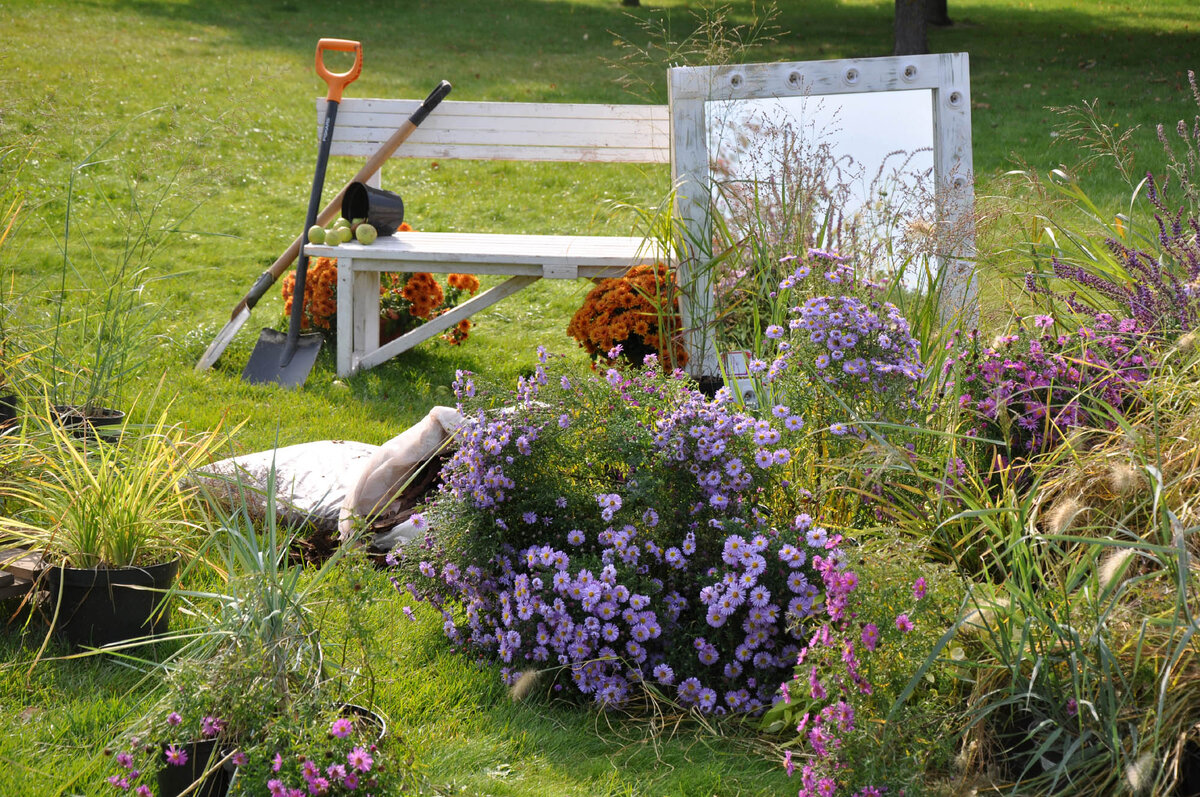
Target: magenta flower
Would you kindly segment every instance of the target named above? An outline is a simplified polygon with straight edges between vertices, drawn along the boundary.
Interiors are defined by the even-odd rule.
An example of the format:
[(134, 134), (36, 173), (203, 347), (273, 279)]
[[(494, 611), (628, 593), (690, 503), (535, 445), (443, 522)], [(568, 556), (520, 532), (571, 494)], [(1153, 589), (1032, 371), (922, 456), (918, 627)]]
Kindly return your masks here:
[(242, 750), (236, 750), (231, 758), (232, 762), (235, 766), (243, 766), (248, 762), (248, 758)]
[(287, 797), (288, 793), (287, 787), (283, 784), (281, 780), (276, 778), (267, 781), (267, 786), (271, 797)]
[(901, 613), (903, 614), (898, 615), (895, 621), (896, 628), (900, 630), (901, 632), (906, 633), (910, 632), (914, 627), (914, 625), (908, 617), (907, 614)]
[(880, 636), (878, 628), (875, 624), (869, 623), (864, 626), (861, 637), (864, 647), (869, 651), (873, 652), (877, 646)]
[(153, 797), (152, 791), (149, 786), (143, 784), (138, 786), (135, 792), (136, 797)]
[(207, 716), (201, 719), (201, 731), (203, 736), (208, 737), (218, 736), (224, 728), (224, 721), (218, 718), (210, 716)]
[(329, 731), (330, 735), (339, 739), (344, 739), (352, 732), (353, 726), (349, 719), (345, 718), (337, 718), (331, 725)]
[(915, 600), (920, 600), (924, 598), (926, 594), (926, 582), (924, 577), (918, 577), (914, 583), (912, 589)]
[(187, 763), (188, 756), (186, 751), (174, 745), (170, 745), (165, 752), (165, 757), (168, 764), (174, 766), (181, 766)]
[(281, 769), (283, 761), (281, 754), (277, 752), (274, 757), (272, 764), (272, 771), (277, 772)]
[(182, 721), (182, 716), (177, 712), (173, 711), (166, 717), (166, 723), (172, 727), (178, 726)]
[(374, 762), (372, 757), (368, 751), (361, 747), (355, 747), (351, 752), (347, 754), (347, 762), (350, 767), (359, 772), (365, 773), (370, 771)]

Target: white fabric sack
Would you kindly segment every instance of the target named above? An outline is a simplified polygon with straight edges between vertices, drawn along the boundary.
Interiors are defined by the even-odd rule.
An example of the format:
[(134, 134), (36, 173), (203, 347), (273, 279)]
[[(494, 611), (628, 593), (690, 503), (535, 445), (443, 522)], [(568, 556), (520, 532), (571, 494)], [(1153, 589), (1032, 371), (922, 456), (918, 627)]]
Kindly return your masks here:
[[(428, 488), (426, 474), (417, 472), (444, 448), (463, 421), (462, 415), (452, 407), (436, 406), (421, 421), (379, 447), (359, 471), (359, 478), (342, 505), (338, 524), (341, 540), (347, 539), (364, 523), (376, 530), (394, 529), (400, 537), (398, 522), (407, 520), (421, 495), (414, 493)], [(405, 487), (411, 478), (413, 483)], [(387, 543), (387, 549), (395, 546)]]
[(327, 440), (294, 445), (225, 459), (199, 469), (197, 481), (228, 507), (235, 507), (244, 498), (252, 520), (257, 522), (264, 519), (267, 511), (267, 489), (272, 468), (275, 472), (275, 510), (280, 523), (291, 526), (310, 525), (323, 532), (331, 533), (337, 528), (340, 509), (357, 482), (364, 466), (378, 450), (378, 446), (353, 441)]

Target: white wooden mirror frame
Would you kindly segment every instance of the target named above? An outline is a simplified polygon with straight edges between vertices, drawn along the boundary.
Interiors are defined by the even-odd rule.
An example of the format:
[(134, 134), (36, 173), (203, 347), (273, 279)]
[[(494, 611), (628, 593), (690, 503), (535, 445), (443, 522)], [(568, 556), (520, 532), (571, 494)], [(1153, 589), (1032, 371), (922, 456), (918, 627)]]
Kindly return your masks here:
[[(672, 177), (676, 188), (676, 215), (687, 228), (689, 242), (711, 240), (707, 102), (714, 101), (800, 97), (920, 90), (931, 90), (934, 177), (941, 217), (937, 221), (957, 231), (955, 248), (940, 265), (943, 280), (941, 314), (943, 322), (959, 315), (973, 319), (977, 313), (974, 271), (974, 201), (968, 54), (964, 52), (926, 55), (710, 67), (682, 67), (669, 69)], [(719, 371), (711, 321), (714, 300), (711, 284), (697, 285), (696, 280), (707, 275), (697, 265), (694, 252), (678, 264), (681, 299), (681, 321), (688, 337), (689, 369), (694, 375), (717, 375)]]

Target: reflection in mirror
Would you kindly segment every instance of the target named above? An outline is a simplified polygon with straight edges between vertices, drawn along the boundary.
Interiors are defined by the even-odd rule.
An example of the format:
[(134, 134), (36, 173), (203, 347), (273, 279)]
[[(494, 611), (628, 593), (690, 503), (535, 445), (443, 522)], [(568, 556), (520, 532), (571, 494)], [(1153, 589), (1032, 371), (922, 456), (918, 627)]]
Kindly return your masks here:
[(905, 268), (928, 252), (934, 209), (934, 178), (932, 93), (929, 89), (866, 94), (756, 98), (705, 102), (707, 142), (713, 208), (729, 231), (731, 241), (754, 236), (780, 252), (802, 252), (811, 247), (849, 253), (876, 278), (902, 278), (911, 289), (919, 287), (918, 269)]

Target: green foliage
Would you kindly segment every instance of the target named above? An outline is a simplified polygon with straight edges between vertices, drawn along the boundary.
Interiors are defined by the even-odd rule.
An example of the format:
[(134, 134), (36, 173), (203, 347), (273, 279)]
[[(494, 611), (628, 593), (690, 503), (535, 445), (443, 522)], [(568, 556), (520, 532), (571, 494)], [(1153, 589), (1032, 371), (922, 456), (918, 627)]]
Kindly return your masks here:
[(18, 479), (0, 484), (0, 498), (12, 504), (11, 514), (0, 519), (0, 528), (8, 539), (42, 551), (49, 562), (75, 567), (119, 567), (158, 564), (196, 548), (200, 513), (194, 503), (194, 492), (181, 483), (225, 438), (220, 428), (198, 436), (168, 422), (168, 409), (162, 409), (155, 424), (147, 428), (125, 427), (118, 443), (93, 433), (80, 439), (79, 429), (68, 429), (44, 405), (38, 431), (30, 423), (17, 433), (0, 436), (0, 448), (7, 452), (6, 458), (25, 461)]

